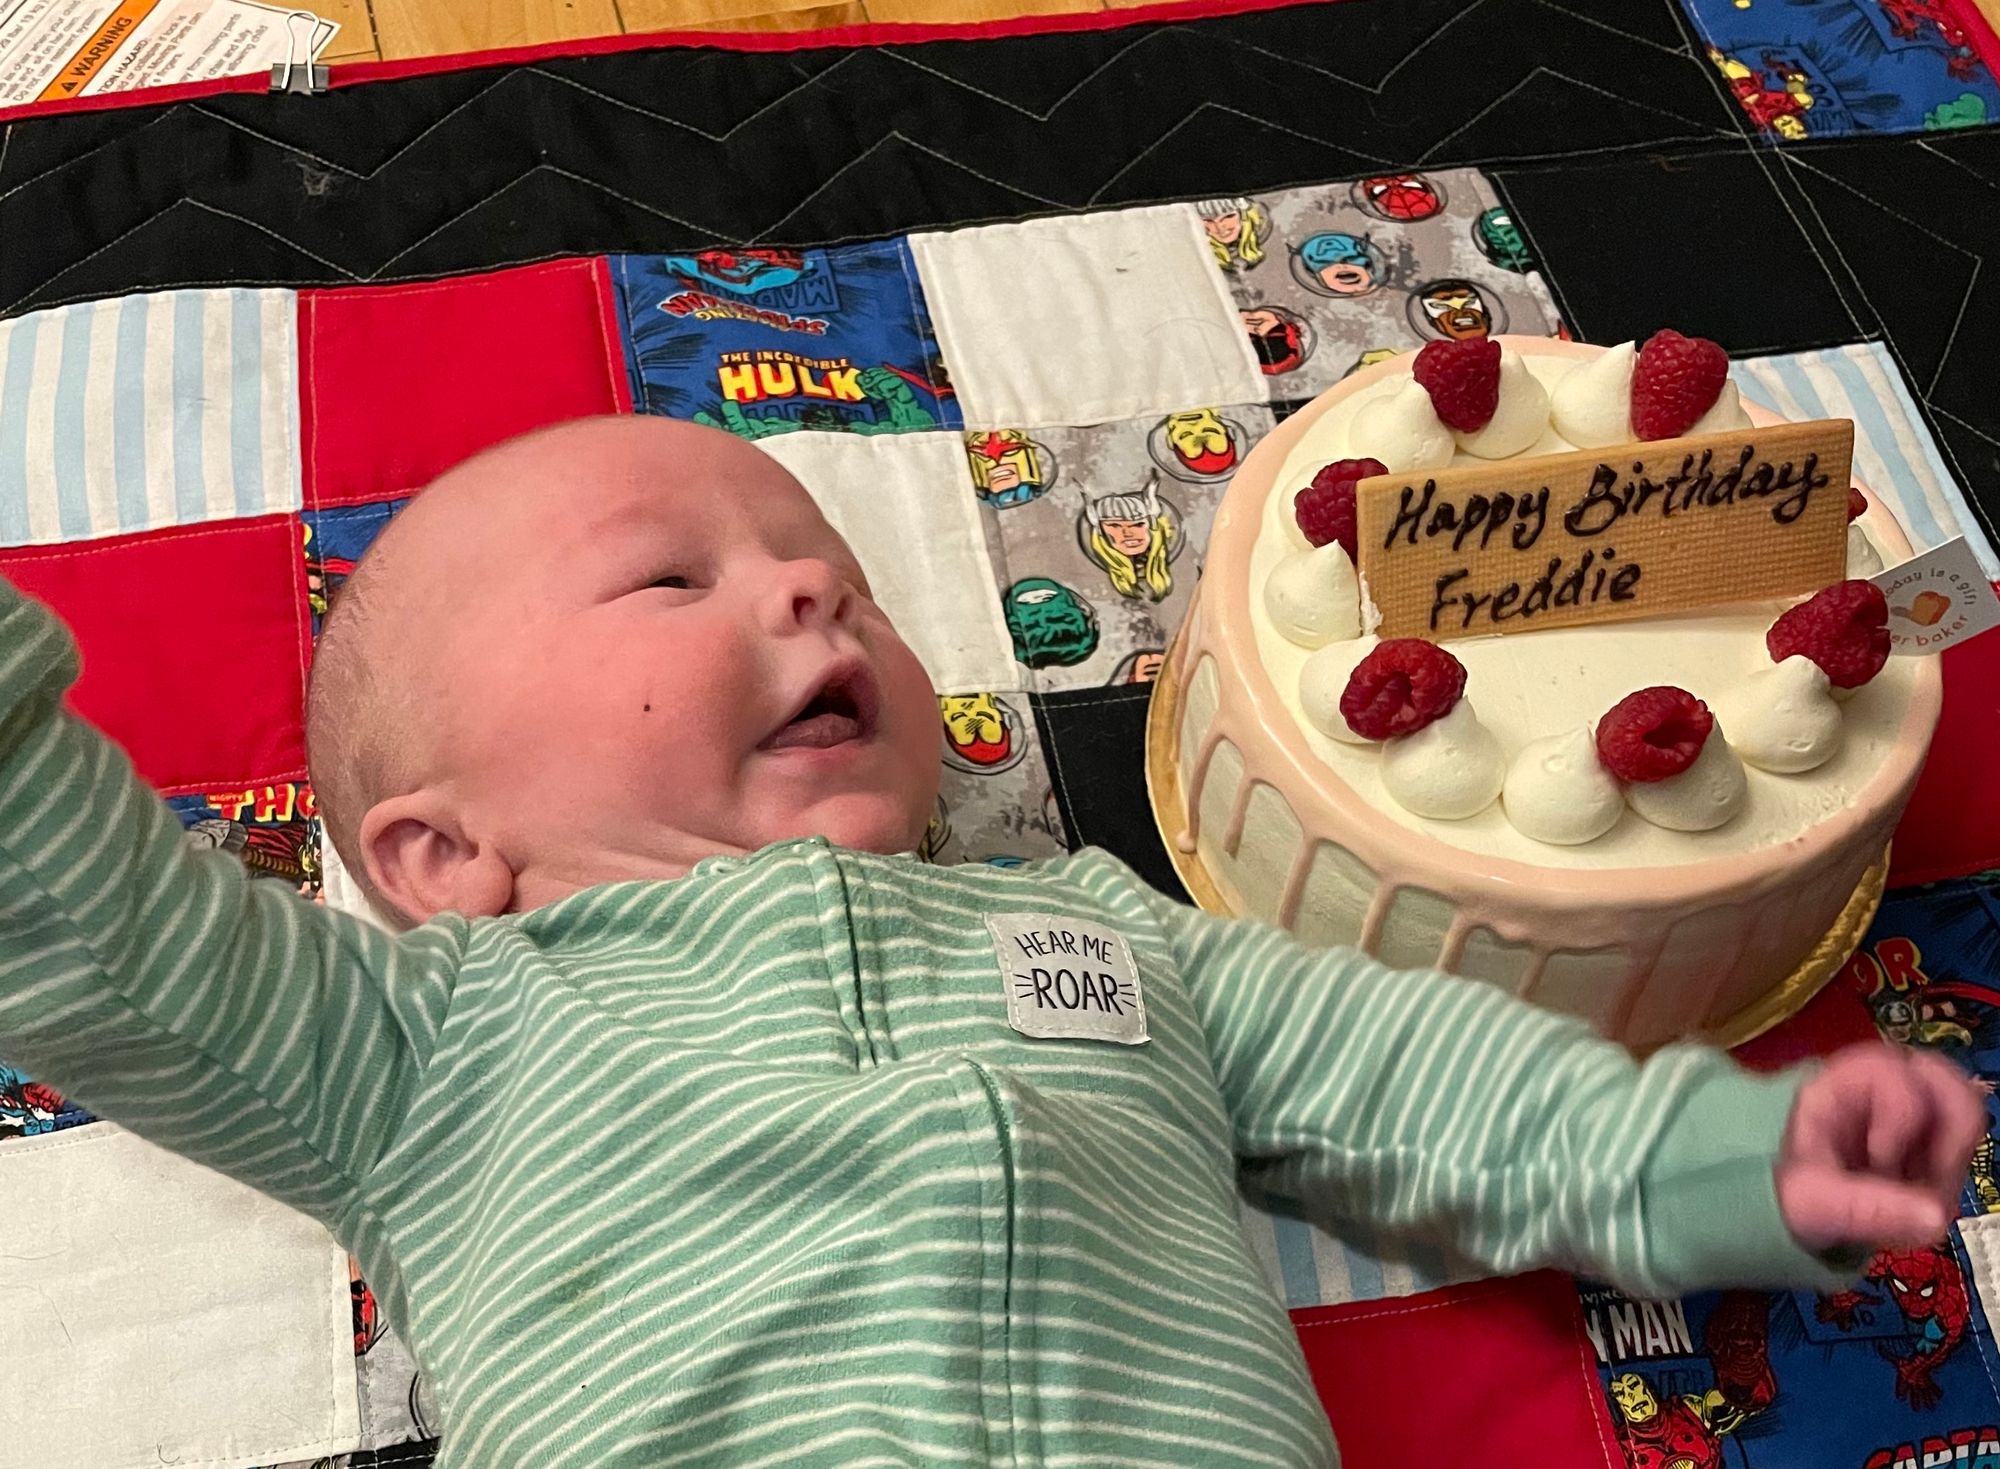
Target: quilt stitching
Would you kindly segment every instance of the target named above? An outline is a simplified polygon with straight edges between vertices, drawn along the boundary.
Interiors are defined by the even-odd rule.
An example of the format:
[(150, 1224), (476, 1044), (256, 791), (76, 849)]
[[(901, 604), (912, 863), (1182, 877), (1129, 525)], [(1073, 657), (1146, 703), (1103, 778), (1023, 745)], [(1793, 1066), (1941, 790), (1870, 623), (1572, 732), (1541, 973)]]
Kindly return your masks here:
[[(193, 103), (181, 104), (206, 119), (216, 121), (264, 143), (356, 179), (372, 178), (452, 119), (486, 99), (515, 75), (526, 75), (546, 78), (613, 106), (644, 115), (711, 140), (726, 140), (755, 119), (783, 106), (807, 90), (824, 87), (855, 59), (852, 54), (842, 57), (764, 105), (754, 114), (721, 134), (712, 133), (696, 125), (613, 97), (573, 78), (541, 66), (529, 66), (504, 74), (471, 96), (456, 101), (446, 113), (367, 171), (355, 170), (299, 144), (283, 142), (214, 107)], [(1490, 10), (1488, 0), (1479, 1), (1423, 39), (1377, 83), (1360, 82), (1295, 57), (1288, 57), (1257, 43), (1212, 30), (1199, 30), (1188, 25), (1163, 25), (1150, 30), (1095, 64), (1087, 75), (1075, 83), (1043, 112), (1015, 105), (1010, 110), (1019, 115), (1039, 119), (1056, 117), (1070, 99), (1097, 79), (1145, 48), (1172, 42), (1175, 38), (1198, 35), (1203, 43), (1257, 57), (1268, 65), (1281, 65), (1321, 76), (1371, 97), (1385, 96), (1396, 77), (1470, 17)], [(1057, 208), (1101, 201), (1110, 186), (1109, 180), (1079, 201), (1056, 200), (1018, 183), (1002, 179), (970, 162), (930, 148), (928, 144), (909, 136), (907, 130), (893, 129), (870, 142), (865, 153), (893, 144), (923, 149), (973, 177), (1007, 190), (1015, 197)], [(308, 248), (296, 244), (281, 231), (272, 230), (270, 236), (349, 279), (383, 279), (414, 245), (370, 267), (340, 266), (324, 260)], [(993, 102), (999, 96), (992, 89), (971, 84), (925, 64), (918, 56), (904, 56), (892, 47), (876, 53), (924, 75)], [(698, 231), (707, 227), (646, 202), (637, 200), (607, 184), (572, 171), (557, 170), (557, 176), (607, 191), (609, 195), (667, 221)], [(1304, 141), (1329, 149), (1340, 149), (1346, 158), (1388, 162), (1390, 156), (1363, 141), (1341, 142), (1300, 129), (1288, 130)], [(1493, 163), (1516, 159), (1578, 156), (1588, 150), (1564, 148), (1553, 150), (1524, 150), (1472, 159), (1451, 159), (1456, 163)], [(824, 181), (808, 199), (792, 204), (790, 213), (774, 223), (767, 223), (753, 233), (758, 240), (768, 239), (824, 190)], [(1537, 75), (1552, 76), (1597, 96), (1606, 95), (1603, 89), (1565, 69), (1538, 68)], [(1206, 103), (1190, 109), (1175, 130), (1176, 134), (1194, 116), (1219, 114), (1254, 120), (1250, 113)], [(1643, 46), (1657, 53), (1664, 49), (1656, 42), (1648, 41), (1618, 27), (1595, 22), (1594, 30)], [(1681, 113), (1658, 108), (1632, 98), (1620, 98), (1626, 107), (1636, 105), (1659, 116), (1696, 122)], [(49, 173), (60, 169), (77, 160), (70, 160), (11, 185), (0, 199), (16, 193)], [(1443, 144), (1436, 139), (1409, 151), (1424, 160), (1438, 159)], [(1702, 131), (1694, 136), (1727, 136), (1713, 120), (1705, 119), (1696, 124)], [(502, 190), (533, 176), (537, 169), (533, 169), (487, 193), (489, 201)], [(18, 299), (31, 299), (55, 280), (54, 276)], [(846, 236), (820, 234), (817, 243), (834, 243)], [(1732, 121), (1737, 113), (1724, 102), (1717, 102)], [(516, 254), (508, 263), (515, 263), (531, 257)], [(140, 126), (139, 131), (162, 119), (157, 117)], [(715, 230), (723, 238), (736, 231)], [(1115, 178), (1123, 178), (1130, 169), (1121, 169)], [(452, 221), (446, 221), (435, 228), (445, 229)], [(1156, 149), (1158, 140), (1154, 140), (1148, 155)], [(1505, 96), (1491, 106), (1504, 105)], [(545, 161), (536, 167), (554, 167)]]
[[(1964, 248), (1915, 219), (1859, 189), (1826, 170), (1816, 168), (1799, 152), (1788, 150), (1778, 154), (1787, 168), (1810, 173), (1867, 202), (1899, 222), (1921, 233), (1941, 248), (1973, 262), (1973, 281), (1944, 345), (1940, 350), (1938, 369), (1931, 376), (1924, 389), (1925, 396), (1935, 389), (1964, 320), (1965, 310), (1972, 300), (1984, 262), (1982, 255)], [(1879, 320), (1881, 313), (1858, 278), (1854, 278), (1855, 289)], [(1855, 276), (1845, 255), (1829, 230), (1829, 244), (1851, 278)], [(1908, 365), (1899, 361), (1906, 371)]]

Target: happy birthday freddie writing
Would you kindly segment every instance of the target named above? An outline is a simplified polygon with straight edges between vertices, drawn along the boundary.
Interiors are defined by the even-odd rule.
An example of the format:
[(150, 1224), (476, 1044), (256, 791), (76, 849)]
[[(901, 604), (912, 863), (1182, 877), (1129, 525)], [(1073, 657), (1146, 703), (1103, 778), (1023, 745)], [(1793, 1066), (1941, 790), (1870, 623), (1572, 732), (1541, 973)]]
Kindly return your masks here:
[[(1643, 460), (1624, 476), (1610, 464), (1598, 463), (1582, 495), (1561, 514), (1557, 523), (1575, 541), (1600, 537), (1622, 523), (1636, 526), (1648, 513), (1660, 519), (1752, 500), (1770, 500), (1771, 519), (1780, 526), (1794, 523), (1832, 478), (1819, 470), (1819, 454), (1809, 452), (1797, 463), (1757, 463), (1757, 446), (1746, 443), (1732, 466), (1716, 473), (1713, 449), (1683, 456), (1677, 471), (1658, 480), (1647, 477)], [(1586, 549), (1577, 558), (1569, 548), (1549, 558), (1541, 572), (1482, 591), (1461, 585), (1472, 575), (1469, 565), (1442, 572), (1436, 579), (1429, 616), (1433, 633), (1457, 618), (1456, 630), (1469, 630), (1477, 620), (1494, 624), (1534, 617), (1551, 609), (1637, 601), (1645, 568), (1635, 559), (1620, 560), (1609, 542)], [(1545, 485), (1532, 492), (1470, 493), (1461, 500), (1439, 496), (1435, 477), (1419, 490), (1405, 482), (1381, 546), (1386, 554), (1400, 543), (1413, 547), (1449, 539), (1453, 553), (1473, 542), (1482, 551), (1504, 532), (1503, 545), (1521, 553), (1534, 549), (1550, 522), (1550, 488)]]

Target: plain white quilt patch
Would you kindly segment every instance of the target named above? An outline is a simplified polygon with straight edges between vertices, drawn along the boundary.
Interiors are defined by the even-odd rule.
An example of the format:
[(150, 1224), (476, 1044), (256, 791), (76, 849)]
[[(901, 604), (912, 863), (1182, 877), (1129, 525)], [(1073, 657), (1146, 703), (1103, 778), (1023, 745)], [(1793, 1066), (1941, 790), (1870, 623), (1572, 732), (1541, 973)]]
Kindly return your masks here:
[(149, 1144), (107, 1122), (0, 1145), (0, 1193), (18, 1227), (0, 1261), (0, 1305), (12, 1386), (0, 1395), (0, 1469), (240, 1469), (342, 1453), (358, 1446), (359, 1421), (347, 1255), (318, 1223), (233, 1181)]
[(941, 432), (876, 435), (805, 431), (772, 436), (756, 443), (797, 477), (859, 558), (879, 604), (923, 663), (936, 689), (957, 692), (1011, 690), (1023, 687), (1027, 671), (1015, 660), (997, 589), (997, 578), (960, 434)]
[(1026, 913), (989, 915), (985, 921), (993, 937), (1010, 1026), (1034, 1039), (1086, 1039), (1136, 1046), (1149, 1040), (1142, 983), (1129, 946), (1122, 934), (1101, 924), (1065, 916)]
[(1084, 425), (1131, 417), (1156, 417), (1195, 406), (1262, 402), (1268, 390), (1195, 210), (1186, 204), (1120, 210), (912, 236), (911, 244), (942, 351), (968, 428), (1028, 428), (1051, 424)]

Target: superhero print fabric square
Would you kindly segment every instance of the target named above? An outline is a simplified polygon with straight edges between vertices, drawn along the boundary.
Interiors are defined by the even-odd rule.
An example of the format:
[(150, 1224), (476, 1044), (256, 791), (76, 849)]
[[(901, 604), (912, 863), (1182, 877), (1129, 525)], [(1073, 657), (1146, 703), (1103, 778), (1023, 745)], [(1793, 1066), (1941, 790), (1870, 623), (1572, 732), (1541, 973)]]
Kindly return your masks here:
[(253, 878), (281, 880), (306, 897), (317, 899), (321, 886), (320, 831), (316, 802), (309, 784), (302, 782), (282, 782), (241, 787), (223, 787), (171, 798), (167, 803), (185, 827), (190, 842), (198, 848), (225, 852), (238, 858)]
[(1005, 868), (1060, 854), (1068, 848), (1047, 758), (1028, 697), (1014, 692), (982, 691), (938, 696), (944, 743), (943, 768), (938, 803), (918, 855), (941, 866), (975, 861)]
[(86, 1124), (97, 1120), (87, 1110), (66, 1098), (53, 1087), (35, 1080), (23, 1072), (0, 1061), (0, 1141), (36, 1136)]
[[(388, 1325), (375, 1295), (363, 1278), (357, 1261), (349, 1260), (350, 1309), (360, 1420), (359, 1447), (365, 1451), (383, 1451), (382, 1464), (409, 1462), (392, 1456), (399, 1450), (419, 1463), (429, 1463), (441, 1418), (428, 1384), (411, 1351)], [(359, 1455), (347, 1467), (353, 1469), (363, 1460)]]
[(1003, 604), (1014, 657), (1041, 691), (1150, 682), (1187, 608), (1215, 509), (1237, 466), (1274, 422), (1265, 404), (1182, 407), (1155, 417), (1076, 427), (972, 429), (964, 434), (970, 491), (995, 530), (1002, 566)]
[[(2000, 1397), (1987, 1310), (1976, 1296), (1962, 1239), (1934, 1246), (1876, 1253), (1853, 1288), (1825, 1294), (1728, 1292), (1665, 1302), (1637, 1302), (1605, 1289), (1585, 1287), (1583, 1304), (1622, 1446), (1632, 1469), (1723, 1469), (2000, 1469)], [(1863, 944), (1830, 986), (1868, 1008), (1882, 1037), (1898, 1044), (1935, 1050), (1960, 1063), (1989, 1093), (2000, 1076), (2000, 874), (1890, 892)], [(1976, 1155), (1961, 1206), (1970, 1218), (2000, 1217), (2000, 1180), (1990, 1137)], [(2000, 1109), (1988, 1100), (1994, 1127), (2000, 1131)]]
[[(2000, 1133), (2000, 1104), (1992, 1100), (1994, 1084), (2000, 1083), (2000, 872), (1889, 892), (1865, 940), (1832, 983), (1866, 1004), (1882, 1037), (1897, 1044), (1934, 1050), (1955, 1061), (1976, 1078), (1989, 1095), (1990, 1132)], [(2000, 1175), (1991, 1138), (1975, 1158), (1963, 1202), (1965, 1214), (2000, 1214)]]
[(328, 509), (306, 511), (303, 517), (302, 552), (305, 558), (308, 601), (313, 636), (317, 638), (333, 597), (388, 522), (410, 499), (406, 497)]
[(1971, 1290), (1962, 1251), (1955, 1243), (1878, 1253), (1859, 1287), (1828, 1294), (1734, 1291), (1667, 1302), (1634, 1301), (1607, 1289), (1585, 1289), (1582, 1305), (1628, 1469), (2000, 1469), (2000, 1404), (1983, 1358), (1991, 1351), (1990, 1328)]
[(611, 268), (635, 405), (645, 412), (686, 419), (758, 439), (800, 430), (843, 431), (867, 435), (953, 428), (961, 421), (909, 248), (900, 239), (826, 249), (718, 249), (683, 255), (612, 257)]
[(1400, 173), (1316, 187), (1202, 201), (1196, 206), (1214, 262), (1227, 279), (1242, 326), (1273, 400), (1296, 401), (1319, 395), (1358, 367), (1436, 340), (1463, 340), (1501, 334), (1555, 335), (1560, 321), (1517, 225), (1483, 178), (1470, 169), (1429, 174)]
[(1748, 119), (1766, 137), (1783, 143), (1860, 132), (1934, 131), (2000, 121), (2000, 85), (1981, 56), (1975, 31), (1988, 25), (1971, 0), (1683, 0), (1707, 44), (1707, 57)]

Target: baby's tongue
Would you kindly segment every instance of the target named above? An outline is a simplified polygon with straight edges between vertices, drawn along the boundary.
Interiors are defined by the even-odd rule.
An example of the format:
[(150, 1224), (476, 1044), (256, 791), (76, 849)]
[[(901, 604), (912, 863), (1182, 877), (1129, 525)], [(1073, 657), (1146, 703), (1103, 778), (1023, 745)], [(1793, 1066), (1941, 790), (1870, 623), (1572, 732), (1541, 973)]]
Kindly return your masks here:
[(766, 747), (772, 750), (796, 748), (827, 748), (855, 738), (860, 734), (858, 720), (844, 713), (828, 711), (814, 714), (792, 721), (771, 738)]

